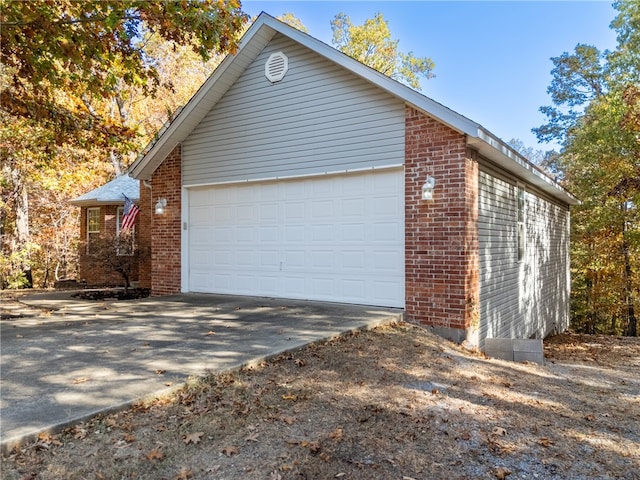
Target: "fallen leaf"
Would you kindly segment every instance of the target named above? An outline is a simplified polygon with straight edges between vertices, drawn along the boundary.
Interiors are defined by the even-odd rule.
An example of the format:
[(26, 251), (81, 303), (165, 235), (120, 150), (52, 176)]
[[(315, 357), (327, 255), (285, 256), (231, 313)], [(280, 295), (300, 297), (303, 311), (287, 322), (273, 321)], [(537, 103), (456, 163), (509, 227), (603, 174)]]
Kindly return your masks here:
[(208, 331), (208, 332), (203, 335), (208, 336), (216, 335), (215, 334), (215, 332), (211, 330)]
[(123, 438), (124, 441), (128, 443), (131, 443), (136, 440), (136, 437), (133, 435), (129, 434), (125, 434)]
[(509, 475), (513, 472), (512, 471), (506, 468), (502, 467), (498, 467), (493, 470), (493, 475), (499, 480), (503, 480)]
[(496, 427), (493, 428), (492, 433), (493, 435), (502, 436), (506, 435), (507, 432), (506, 431), (504, 428), (496, 426)]
[(155, 372), (156, 374), (160, 375), (165, 373), (167, 371), (163, 369), (156, 369)]
[(188, 434), (185, 436), (184, 441), (185, 444), (190, 444), (188, 443), (196, 444), (200, 442), (202, 437), (204, 434), (204, 432), (193, 432), (195, 433)]
[(224, 453), (227, 457), (231, 457), (233, 455), (238, 453), (238, 448), (233, 446), (229, 446), (222, 449), (222, 453)]
[(329, 434), (330, 438), (337, 440), (341, 439), (343, 436), (343, 429), (341, 428), (337, 428)]
[(294, 423), (294, 419), (292, 417), (288, 416), (282, 416), (281, 419), (284, 422), (289, 425), (291, 425)]
[(160, 460), (164, 457), (163, 453), (159, 450), (157, 449), (153, 449), (146, 455), (147, 459), (151, 461), (156, 460)]
[(584, 419), (588, 421), (593, 421), (595, 420), (595, 416), (591, 414), (588, 414), (584, 416)]
[(49, 433), (45, 432), (41, 432), (38, 436), (38, 440), (43, 443), (48, 444), (59, 446), (63, 444), (54, 436)]
[(258, 438), (259, 435), (256, 433), (252, 433), (254, 434), (249, 435), (246, 437), (245, 437), (244, 441), (249, 442), (257, 442), (259, 441)]
[(189, 468), (185, 467), (182, 467), (180, 471), (177, 475), (173, 477), (173, 480), (188, 480), (193, 475), (193, 471)]
[(554, 444), (555, 443), (551, 440), (545, 437), (538, 439), (538, 444), (544, 447), (548, 447)]
[(306, 365), (306, 362), (302, 359), (296, 359), (295, 362), (298, 367), (302, 367)]
[(90, 378), (82, 377), (80, 378), (78, 378), (73, 381), (73, 384), (79, 384), (84, 383), (90, 380), (88, 379)]
[(345, 472), (341, 472), (337, 474), (336, 473), (335, 478), (341, 478), (345, 476), (346, 474)]
[(286, 395), (282, 395), (282, 399), (285, 400), (289, 400), (294, 401), (294, 402), (298, 400), (298, 395), (294, 394), (284, 394)]
[(16, 337), (17, 338), (19, 339), (24, 338), (23, 335), (17, 334)]

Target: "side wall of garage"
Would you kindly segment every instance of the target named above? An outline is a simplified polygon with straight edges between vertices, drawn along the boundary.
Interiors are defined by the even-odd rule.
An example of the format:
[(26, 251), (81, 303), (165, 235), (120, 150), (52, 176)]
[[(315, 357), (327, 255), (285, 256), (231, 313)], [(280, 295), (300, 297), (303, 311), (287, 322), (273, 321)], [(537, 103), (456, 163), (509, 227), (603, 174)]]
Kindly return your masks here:
[(528, 186), (487, 167), (482, 167), (480, 174), (480, 205), (479, 220), (480, 242), (480, 294), (481, 338), (542, 338), (555, 329), (561, 331), (568, 327), (570, 282), (569, 277), (569, 210)]

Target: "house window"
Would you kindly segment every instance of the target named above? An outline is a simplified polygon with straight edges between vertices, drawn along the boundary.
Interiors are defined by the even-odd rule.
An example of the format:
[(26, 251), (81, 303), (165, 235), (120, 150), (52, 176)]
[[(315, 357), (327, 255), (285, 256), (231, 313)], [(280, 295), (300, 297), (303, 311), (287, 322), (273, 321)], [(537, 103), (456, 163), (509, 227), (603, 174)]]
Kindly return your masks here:
[(117, 238), (117, 255), (132, 255), (133, 251), (135, 232), (135, 226), (128, 230), (122, 230), (122, 223), (124, 212), (124, 207), (118, 207), (117, 212), (116, 232)]
[(100, 234), (100, 207), (92, 207), (87, 209), (87, 253), (91, 253), (92, 247), (97, 240)]
[(526, 212), (525, 189), (521, 185), (517, 185), (517, 191), (518, 195), (517, 200), (517, 254), (519, 262), (523, 260), (526, 252)]

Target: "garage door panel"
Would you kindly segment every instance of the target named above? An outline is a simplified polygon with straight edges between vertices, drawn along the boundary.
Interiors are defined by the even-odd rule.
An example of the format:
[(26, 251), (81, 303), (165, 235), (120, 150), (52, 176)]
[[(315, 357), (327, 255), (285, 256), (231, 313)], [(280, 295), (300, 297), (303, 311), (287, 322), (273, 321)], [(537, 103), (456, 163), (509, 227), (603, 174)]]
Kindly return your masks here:
[(254, 243), (256, 240), (255, 227), (249, 226), (241, 226), (236, 229), (237, 234), (236, 237), (236, 241), (239, 243)]
[(274, 225), (269, 226), (264, 226), (259, 228), (259, 234), (260, 242), (264, 244), (265, 243), (277, 243), (279, 240), (279, 234), (280, 230), (278, 226)]
[(233, 291), (225, 292), (223, 293), (229, 293), (250, 294), (256, 290), (256, 279), (254, 275), (238, 274), (236, 276), (236, 287)]
[(279, 278), (274, 275), (263, 275), (258, 279), (260, 291), (266, 294), (270, 294), (274, 295), (278, 293), (279, 289)]
[(293, 276), (287, 275), (282, 278), (282, 284), (283, 290), (287, 291), (292, 293), (292, 296), (297, 297), (304, 295), (306, 290), (305, 284), (306, 280), (305, 276), (301, 275)]
[(344, 270), (349, 271), (357, 270), (358, 271), (364, 271), (366, 267), (366, 256), (365, 252), (360, 250), (361, 251), (343, 251), (341, 254), (341, 260), (342, 258), (341, 266)]
[(397, 281), (387, 281), (373, 280), (373, 290), (377, 298), (384, 302), (392, 302), (400, 295), (404, 293), (402, 289)]
[(295, 269), (296, 270), (304, 270), (307, 264), (306, 259), (306, 254), (304, 250), (301, 249), (296, 251), (292, 250), (286, 251), (284, 255), (285, 260), (284, 264), (287, 270)]
[(240, 249), (236, 250), (237, 254), (236, 259), (237, 259), (236, 264), (237, 267), (251, 267), (255, 265), (257, 260), (257, 253), (254, 249), (250, 250)]
[(301, 243), (305, 241), (305, 232), (306, 230), (304, 225), (287, 225), (284, 227), (285, 233), (285, 239), (284, 237), (285, 242), (294, 243)]
[(311, 225), (311, 233), (310, 240), (313, 244), (313, 242), (326, 242), (331, 241), (334, 237), (334, 225), (330, 224), (321, 224), (319, 225)]
[(360, 223), (356, 224), (354, 223), (352, 224), (345, 224), (340, 226), (341, 233), (340, 237), (343, 241), (348, 242), (355, 242), (362, 243), (366, 241), (366, 235), (367, 227), (364, 223)]
[(397, 271), (397, 263), (403, 261), (403, 254), (394, 250), (383, 250), (381, 251), (373, 251), (372, 253), (373, 267), (376, 272), (391, 274)]
[(393, 242), (398, 240), (399, 233), (398, 222), (380, 222), (373, 225), (373, 231), (372, 242)]
[(305, 208), (305, 204), (301, 202), (297, 203), (287, 203), (285, 206), (285, 220), (288, 221), (297, 221), (295, 220), (301, 221), (305, 219), (305, 214), (306, 210)]
[(188, 235), (189, 291), (271, 296), (403, 307), (404, 303), (404, 189), (402, 169), (260, 183), (231, 184), (188, 190), (190, 231)]

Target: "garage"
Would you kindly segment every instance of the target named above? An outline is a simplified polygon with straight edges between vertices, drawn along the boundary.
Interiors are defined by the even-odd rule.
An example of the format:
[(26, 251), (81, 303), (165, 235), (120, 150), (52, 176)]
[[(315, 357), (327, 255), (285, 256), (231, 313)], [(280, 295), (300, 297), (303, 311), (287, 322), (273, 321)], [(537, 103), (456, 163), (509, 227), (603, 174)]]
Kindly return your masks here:
[(187, 189), (188, 221), (186, 262), (188, 266), (188, 291), (317, 300), (404, 308), (404, 172), (402, 167), (336, 175), (311, 176), (296, 179), (242, 182)]

